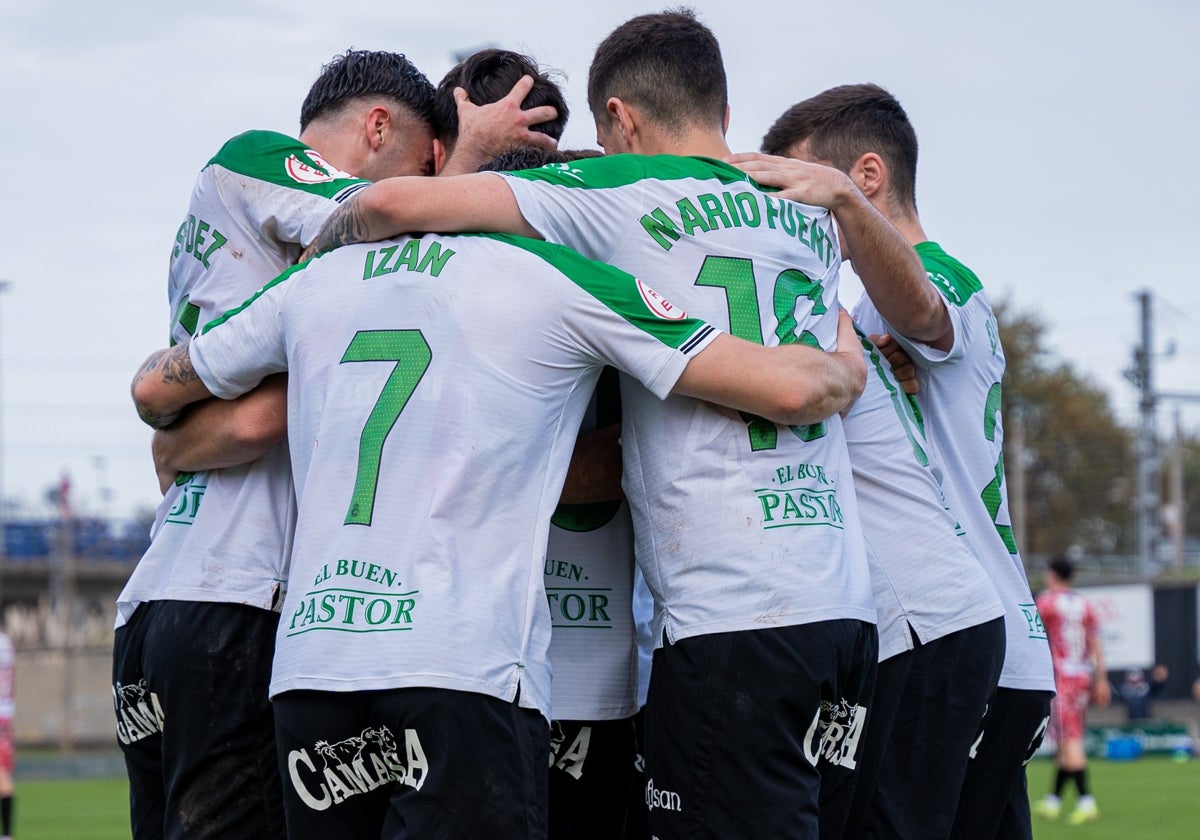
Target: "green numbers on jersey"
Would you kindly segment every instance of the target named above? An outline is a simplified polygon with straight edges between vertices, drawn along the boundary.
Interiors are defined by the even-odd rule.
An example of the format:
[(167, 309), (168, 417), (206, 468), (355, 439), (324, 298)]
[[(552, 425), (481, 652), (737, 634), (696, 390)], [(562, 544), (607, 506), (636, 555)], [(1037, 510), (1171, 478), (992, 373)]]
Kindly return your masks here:
[(420, 330), (358, 331), (348, 346), (340, 363), (391, 361), (395, 364), (366, 422), (360, 437), (358, 466), (353, 492), (344, 524), (371, 525), (384, 442), (431, 363), (432, 353)]
[(172, 329), (169, 338), (170, 346), (175, 346), (178, 342), (175, 336), (174, 326), (178, 325), (184, 330), (187, 336), (194, 337), (198, 331), (201, 308), (190, 302), (189, 296), (185, 295), (180, 301), (174, 314)]
[[(764, 344), (753, 264), (751, 259), (707, 256), (695, 281), (695, 285), (721, 288), (725, 291), (730, 323), (729, 334), (759, 344)], [(795, 331), (798, 326), (796, 312), (799, 300), (805, 297), (812, 302), (812, 314), (821, 315), (828, 311), (823, 302), (821, 285), (797, 269), (786, 269), (776, 279), (772, 297), (774, 314), (778, 325), (775, 332), (780, 344), (802, 343), (819, 348), (817, 338), (808, 330), (797, 336)], [(778, 427), (769, 420), (743, 412), (742, 417), (747, 422), (751, 451), (774, 450), (778, 442)], [(826, 433), (824, 422), (805, 426), (789, 427), (795, 435), (805, 442), (822, 438)]]
[[(888, 393), (894, 410), (901, 422), (902, 427), (912, 447), (915, 459), (923, 467), (929, 466), (928, 456), (917, 437), (924, 438), (923, 422), (910, 395), (904, 394), (898, 389), (893, 380), (886, 372), (885, 363), (875, 345), (856, 326), (855, 330), (863, 347), (867, 352), (870, 369), (876, 374)], [(914, 434), (914, 428), (919, 432)]]
[[(1003, 452), (998, 453), (993, 480), (981, 491), (981, 498), (999, 534), (1010, 554), (1016, 554), (1018, 549), (1012, 527), (995, 522), (1003, 499), (1004, 489), (1004, 469)], [(1001, 384), (997, 382), (993, 384), (989, 390), (985, 406), (984, 419), (984, 434), (988, 441), (995, 442), (995, 430), (1000, 418), (1001, 402)]]

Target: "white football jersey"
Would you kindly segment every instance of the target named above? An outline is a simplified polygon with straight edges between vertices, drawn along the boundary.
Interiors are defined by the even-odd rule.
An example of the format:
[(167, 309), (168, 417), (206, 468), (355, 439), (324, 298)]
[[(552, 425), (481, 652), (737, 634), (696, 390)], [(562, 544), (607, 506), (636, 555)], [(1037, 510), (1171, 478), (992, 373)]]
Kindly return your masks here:
[[(655, 402), (640, 387), (623, 390), (624, 485), (633, 510), (638, 561), (659, 609), (653, 637), (675, 640), (701, 634), (758, 629), (845, 618), (874, 621), (869, 577), (841, 421), (837, 416), (813, 426), (789, 428), (677, 397)], [(565, 244), (643, 278), (676, 304), (739, 337), (769, 346), (800, 341), (831, 350), (836, 344), (839, 249), (830, 215), (824, 210), (772, 197), (733, 166), (702, 157), (615, 155), (504, 175), (526, 220), (547, 240)]]
[(896, 381), (888, 364), (868, 338), (860, 334), (868, 371), (865, 390), (843, 419), (870, 564), (879, 634), (879, 662), (914, 648), (909, 627), (923, 644), (1003, 616), (1004, 609), (994, 587), (952, 513), (947, 508), (931, 459), (920, 410)]
[(925, 419), (927, 436), (933, 455), (944, 468), (943, 489), (950, 508), (960, 520), (975, 547), (1005, 606), (1007, 647), (1000, 683), (1005, 688), (1054, 691), (1053, 673), (1045, 629), (1038, 614), (1012, 531), (1004, 482), (1003, 439), (1000, 405), (1005, 360), (994, 315), (977, 276), (931, 241), (915, 245), (931, 281), (945, 299), (954, 330), (954, 346), (948, 351), (939, 351), (924, 344), (904, 339), (883, 320), (865, 294), (856, 306), (854, 315), (867, 334), (890, 333), (905, 347), (918, 368), (921, 387), (916, 397)]
[[(617, 720), (632, 716), (637, 710), (637, 657), (632, 596), (635, 563), (632, 522), (628, 504), (621, 499), (583, 504), (560, 504), (551, 519), (545, 567), (545, 584), (552, 625), (550, 656), (553, 673), (552, 719), (577, 721)], [(602, 377), (590, 402), (581, 428), (584, 433), (620, 421), (620, 404), (616, 371), (609, 371)]]
[(545, 568), (545, 587), (552, 623), (550, 658), (553, 668), (553, 720), (616, 720), (632, 716), (638, 710), (637, 683), (637, 652), (632, 601), (634, 558), (633, 528), (628, 504), (622, 500), (584, 505), (560, 505), (551, 521)]
[[(272, 132), (252, 131), (229, 140), (199, 174), (172, 250), (169, 275), (170, 343), (188, 340), (205, 323), (238, 305), (298, 258), (339, 203), (368, 183), (331, 167), (318, 154), (292, 138)], [(287, 447), (282, 443), (258, 461), (233, 468), (185, 475), (170, 489), (158, 507), (150, 545), (118, 599), (117, 627), (125, 622), (139, 603), (157, 600), (228, 602), (278, 610), (296, 516)]]
[(513, 236), (412, 237), (343, 248), (286, 273), (193, 341), (190, 353), (198, 374), (213, 393), (227, 398), (249, 391), (267, 373), (289, 370), (288, 427), (299, 510), (288, 590), (280, 621), (271, 694), (292, 690), (353, 691), (421, 686), (484, 693), (550, 714), (550, 615), (544, 583), (547, 534), (583, 414), (602, 366), (609, 363), (642, 381), (660, 398), (667, 396), (688, 361), (715, 337), (717, 330), (684, 314), (630, 276), (556, 246)]

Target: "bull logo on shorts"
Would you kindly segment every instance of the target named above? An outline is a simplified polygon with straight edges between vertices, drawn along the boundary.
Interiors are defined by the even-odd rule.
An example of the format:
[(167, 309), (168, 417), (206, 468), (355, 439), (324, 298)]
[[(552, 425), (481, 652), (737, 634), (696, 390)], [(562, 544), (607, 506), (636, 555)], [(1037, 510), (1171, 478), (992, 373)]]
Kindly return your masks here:
[(163, 731), (164, 714), (157, 695), (149, 690), (144, 678), (133, 684), (114, 683), (112, 690), (115, 714), (117, 719), (117, 737), (122, 744), (130, 744)]
[(315, 810), (324, 810), (351, 797), (393, 782), (407, 785), (419, 790), (424, 783), (428, 770), (428, 763), (415, 729), (404, 729), (404, 759), (399, 756), (399, 744), (387, 726), (363, 729), (360, 735), (332, 743), (325, 740), (316, 741), (311, 750), (303, 748), (289, 752), (287, 762), (290, 779), (297, 794), (304, 803)]
[(821, 761), (852, 770), (856, 767), (856, 755), (866, 716), (866, 707), (854, 704), (844, 698), (835, 702), (822, 700), (805, 737), (804, 748), (806, 757), (814, 767)]

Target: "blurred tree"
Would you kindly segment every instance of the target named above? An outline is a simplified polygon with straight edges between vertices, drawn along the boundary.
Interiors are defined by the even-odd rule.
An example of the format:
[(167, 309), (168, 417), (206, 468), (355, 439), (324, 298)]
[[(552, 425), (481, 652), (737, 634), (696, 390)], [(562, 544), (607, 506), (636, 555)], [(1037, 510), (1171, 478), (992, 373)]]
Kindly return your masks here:
[(1185, 534), (1192, 535), (1200, 534), (1200, 441), (1195, 438), (1185, 438), (1183, 444), (1183, 473), (1185, 512)]
[[(1132, 433), (1116, 421), (1106, 392), (1046, 349), (1044, 341), (1047, 327), (1036, 314), (1016, 310), (1009, 302), (999, 302), (995, 309), (1007, 362), (1003, 386), (1003, 421), (1006, 432), (1006, 464), (1009, 477), (1019, 457), (1026, 470), (1026, 542), (1019, 547), (1026, 557), (1063, 551), (1077, 547), (1089, 553), (1124, 553), (1131, 550), (1133, 474)], [(1014, 415), (1019, 411), (1025, 426), (1024, 452), (1012, 452)]]

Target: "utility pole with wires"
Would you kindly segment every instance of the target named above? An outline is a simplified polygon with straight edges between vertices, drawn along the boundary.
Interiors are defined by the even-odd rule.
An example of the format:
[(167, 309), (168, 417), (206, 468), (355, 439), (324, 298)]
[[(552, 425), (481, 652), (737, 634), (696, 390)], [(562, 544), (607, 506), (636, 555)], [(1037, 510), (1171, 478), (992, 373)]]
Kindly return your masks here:
[(1160, 513), (1160, 486), (1156, 423), (1157, 396), (1154, 389), (1153, 374), (1153, 323), (1152, 292), (1143, 289), (1137, 296), (1140, 307), (1140, 342), (1134, 351), (1134, 366), (1126, 375), (1139, 391), (1139, 420), (1135, 449), (1136, 474), (1135, 505), (1135, 529), (1138, 563), (1141, 574), (1149, 574), (1157, 556)]

